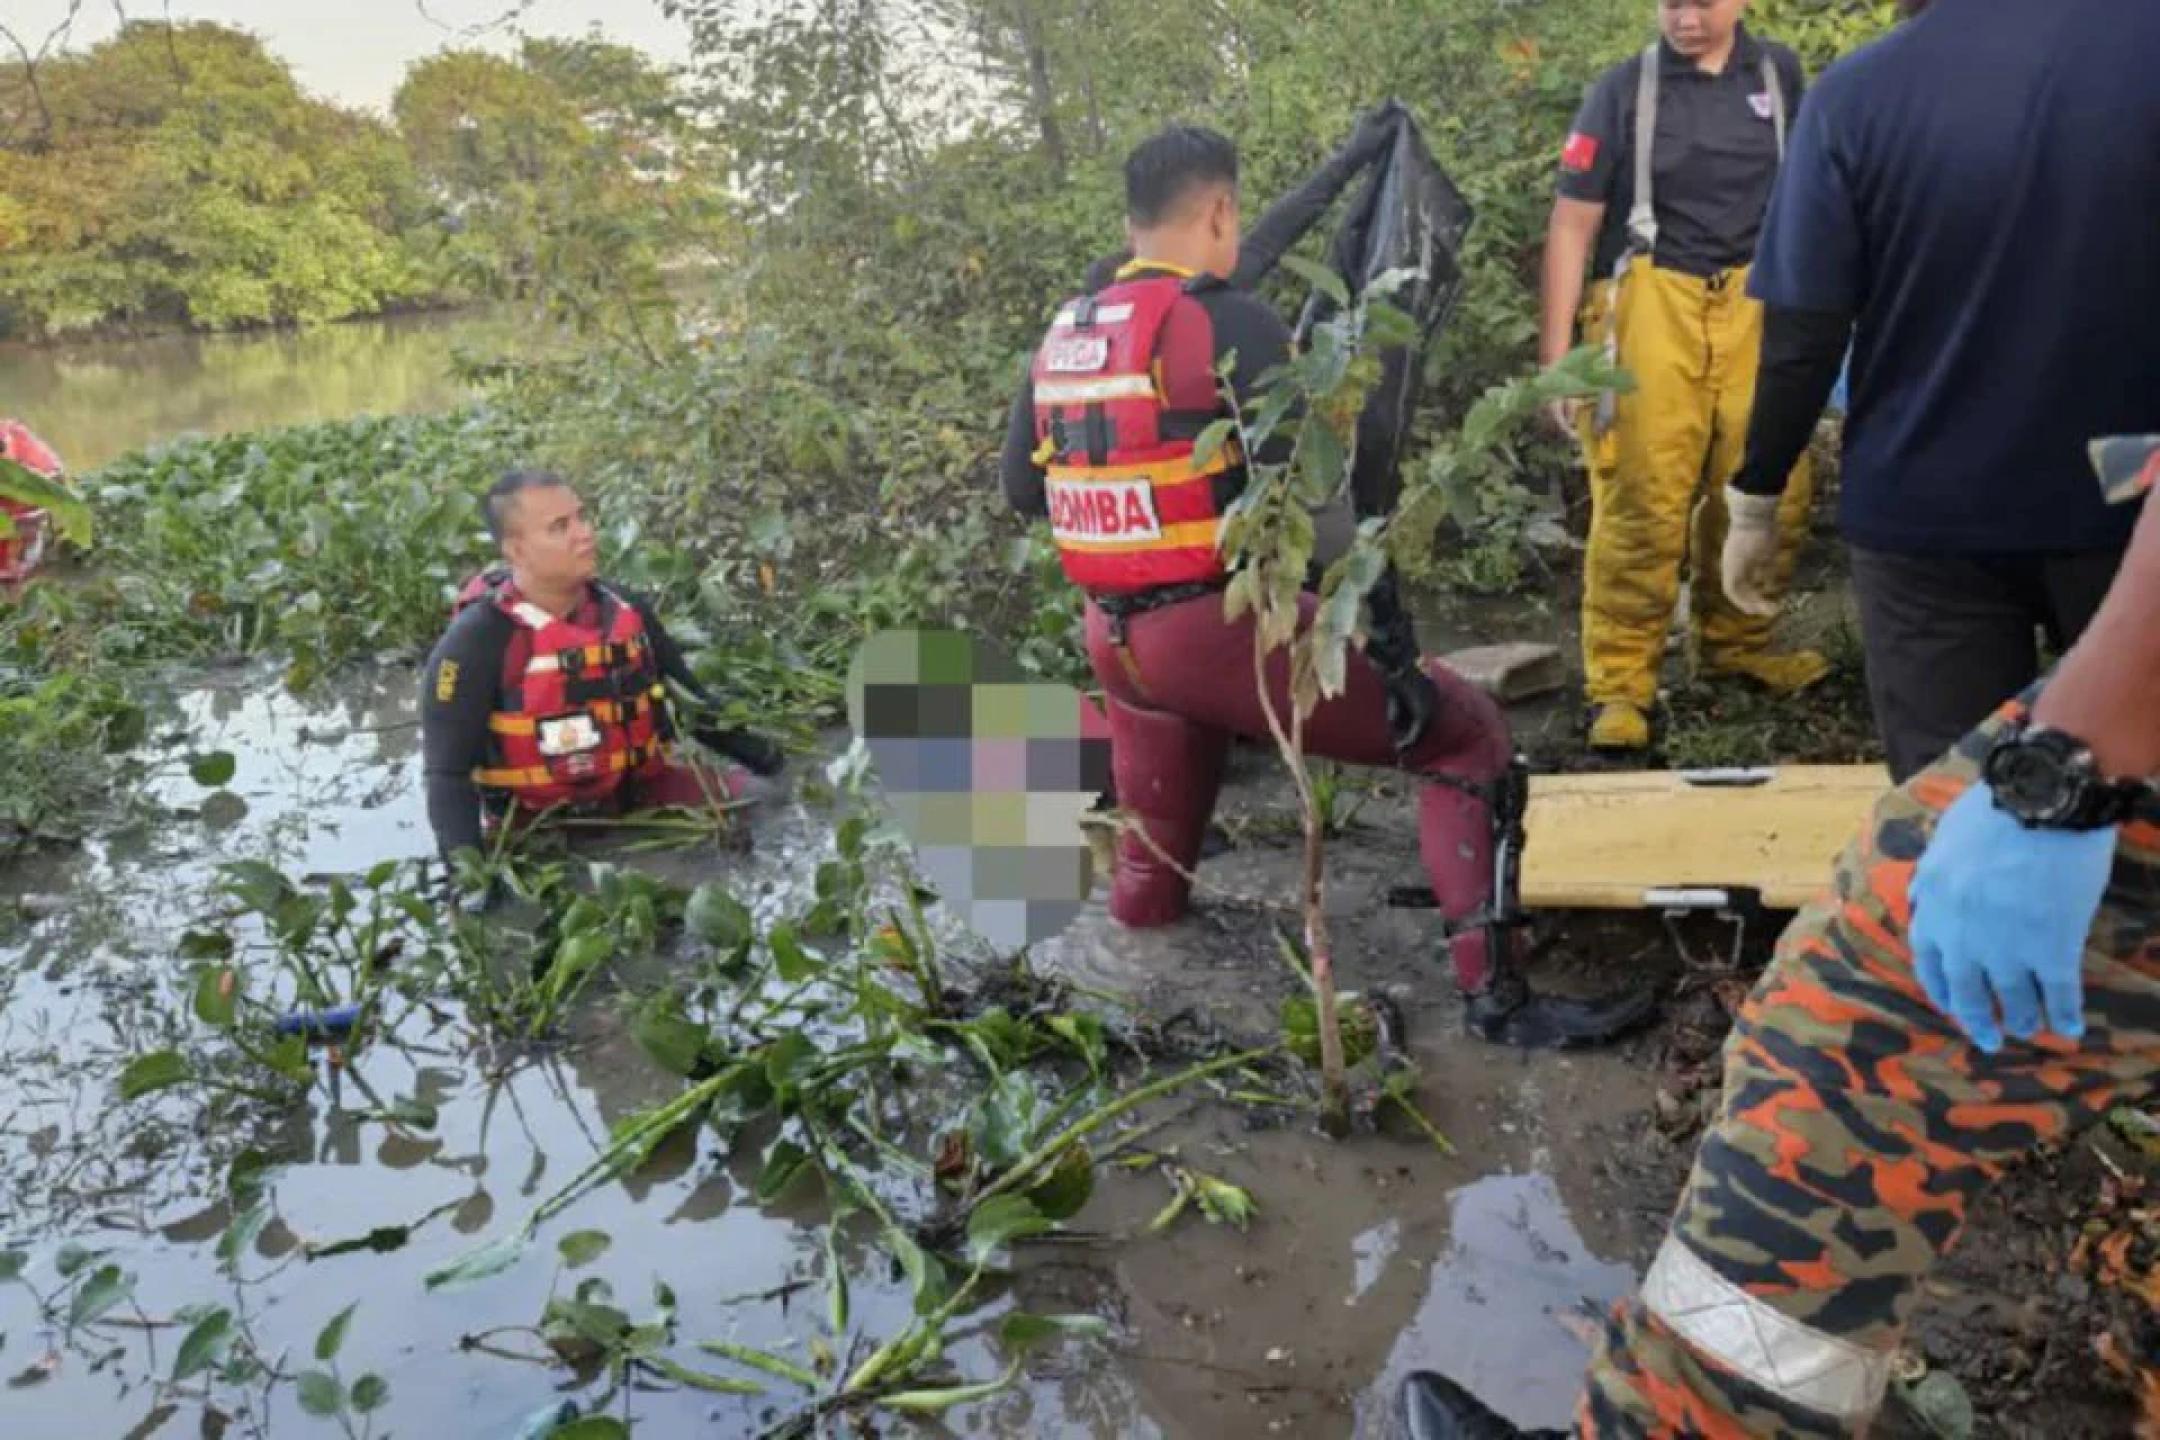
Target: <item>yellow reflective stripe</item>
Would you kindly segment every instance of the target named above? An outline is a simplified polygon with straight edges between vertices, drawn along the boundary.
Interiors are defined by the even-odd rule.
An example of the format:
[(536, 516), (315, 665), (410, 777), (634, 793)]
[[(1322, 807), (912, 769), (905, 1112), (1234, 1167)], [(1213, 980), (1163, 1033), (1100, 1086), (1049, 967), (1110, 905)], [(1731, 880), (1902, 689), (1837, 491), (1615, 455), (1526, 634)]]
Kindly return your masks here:
[(1121, 281), (1143, 271), (1161, 271), (1182, 279), (1191, 279), (1197, 277), (1198, 271), (1164, 261), (1136, 258), (1120, 267), (1116, 274)]
[[(482, 787), (515, 789), (536, 786), (547, 786), (579, 782), (561, 780), (545, 765), (519, 768), (477, 768), (472, 773), (473, 782)], [(655, 744), (620, 751), (608, 757), (604, 769), (588, 779), (639, 767), (659, 754), (659, 746)]]
[(1055, 541), (1060, 549), (1096, 554), (1132, 553), (1162, 549), (1200, 547), (1214, 548), (1218, 542), (1221, 521), (1206, 520), (1174, 523), (1163, 527), (1160, 535), (1137, 540), (1097, 541), (1060, 537)]
[(1035, 400), (1040, 405), (1071, 404), (1089, 404), (1129, 398), (1154, 398), (1157, 393), (1152, 375), (1144, 373), (1106, 376), (1079, 380), (1038, 381), (1035, 390)]
[(1643, 1282), (1641, 1302), (1690, 1347), (1759, 1386), (1803, 1408), (1850, 1424), (1864, 1421), (1880, 1409), (1887, 1387), (1892, 1356), (1803, 1324), (1723, 1277), (1679, 1238), (1668, 1235)]
[(1205, 466), (1196, 466), (1190, 456), (1118, 466), (1048, 466), (1045, 471), (1047, 484), (1073, 486), (1141, 481), (1158, 488), (1208, 480), (1228, 469), (1230, 461), (1221, 451)]

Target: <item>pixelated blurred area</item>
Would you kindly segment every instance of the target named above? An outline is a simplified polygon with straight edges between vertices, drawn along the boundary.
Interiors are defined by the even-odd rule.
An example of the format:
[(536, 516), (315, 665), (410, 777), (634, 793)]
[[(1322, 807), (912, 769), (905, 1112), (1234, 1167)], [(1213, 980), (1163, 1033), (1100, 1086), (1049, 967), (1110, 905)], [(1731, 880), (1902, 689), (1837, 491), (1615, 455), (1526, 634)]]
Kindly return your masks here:
[(1070, 686), (1028, 677), (1012, 659), (972, 634), (949, 630), (897, 630), (875, 633), (858, 651), (847, 682), (851, 726), (870, 754), (891, 815), (913, 844), (923, 877), (985, 940), (1002, 950), (1016, 950), (1057, 936), (1079, 915), (1095, 885), (1097, 865), (1082, 820), (1111, 782), (1107, 720), (1096, 705)]

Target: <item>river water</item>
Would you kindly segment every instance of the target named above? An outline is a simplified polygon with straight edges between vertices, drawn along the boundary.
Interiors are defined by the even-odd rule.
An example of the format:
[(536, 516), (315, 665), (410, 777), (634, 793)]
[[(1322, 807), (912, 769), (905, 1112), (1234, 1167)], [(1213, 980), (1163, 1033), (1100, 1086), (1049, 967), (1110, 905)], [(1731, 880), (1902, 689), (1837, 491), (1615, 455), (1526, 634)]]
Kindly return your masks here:
[(134, 449), (175, 438), (347, 418), (361, 414), (419, 413), (447, 408), (466, 394), (453, 376), (453, 357), (462, 346), (486, 354), (527, 329), (503, 309), (476, 309), (411, 314), (296, 330), (267, 330), (215, 335), (186, 334), (40, 345), (0, 344), (0, 415), (23, 420), (57, 450), (71, 471), (83, 473)]
[[(357, 1300), (342, 1367), (389, 1378), (388, 1428), (397, 1435), (510, 1436), (533, 1410), (566, 1396), (591, 1403), (606, 1383), (469, 1348), (467, 1336), (536, 1321), (548, 1297), (595, 1273), (640, 1317), (658, 1277), (678, 1293), (681, 1359), (699, 1339), (739, 1341), (805, 1360), (822, 1328), (823, 1205), (752, 1195), (757, 1163), (700, 1136), (580, 1201), (510, 1270), (463, 1289), (428, 1292), (420, 1277), (507, 1228), (600, 1149), (613, 1123), (680, 1090), (622, 1037), (618, 999), (599, 991), (561, 1046), (509, 1068), (491, 1061), (456, 1015), (371, 1049), (354, 1074), (380, 1096), (421, 1099), (440, 1114), (433, 1128), (398, 1134), (356, 1096), (317, 1090), (254, 1143), (274, 1154), (276, 1219), (241, 1259), (238, 1286), (219, 1269), (224, 1162), (241, 1138), (202, 1131), (193, 1102), (118, 1102), (113, 1077), (132, 1052), (201, 1041), (186, 1012), (177, 936), (200, 919), (217, 862), (262, 857), (295, 874), (351, 872), (429, 848), (412, 734), (410, 671), (356, 672), (331, 693), (299, 701), (263, 672), (233, 674), (184, 697), (185, 752), (218, 747), (235, 755), (241, 810), (211, 806), (179, 765), (149, 786), (163, 821), (0, 868), (0, 919), (14, 897), (37, 896), (0, 948), (0, 1249), (23, 1256), (22, 1284), (0, 1284), (0, 1429), (9, 1436), (195, 1435), (210, 1404), (245, 1417), (232, 1434), (324, 1432), (285, 1386), (265, 1400), (167, 1383), (186, 1305), (232, 1305), (298, 1372), (321, 1325)], [(1460, 1148), (1453, 1156), (1405, 1134), (1328, 1144), (1300, 1125), (1258, 1125), (1237, 1106), (1199, 1105), (1149, 1142), (1253, 1192), (1260, 1214), (1243, 1233), (1189, 1216), (1159, 1236), (1147, 1228), (1169, 1195), (1159, 1174), (1106, 1175), (1068, 1242), (1024, 1249), (1007, 1284), (952, 1339), (948, 1357), (965, 1376), (996, 1375), (1002, 1362), (984, 1320), (1007, 1308), (1102, 1315), (1112, 1338), (1043, 1355), (1019, 1387), (922, 1433), (1028, 1436), (1385, 1435), (1393, 1388), (1407, 1369), (1437, 1364), (1469, 1380), (1521, 1424), (1562, 1423), (1586, 1354), (1567, 1319), (1625, 1293), (1641, 1241), (1603, 1168), (1615, 1128), (1648, 1106), (1652, 1077), (1623, 1058), (1501, 1056), (1462, 1042), (1422, 916), (1385, 910), (1374, 897), (1415, 866), (1409, 790), (1396, 785), (1334, 849), (1339, 953), (1351, 984), (1388, 986), (1409, 1011), (1423, 1105)], [(1263, 910), (1219, 901), (1172, 931), (1136, 936), (1107, 923), (1098, 900), (1037, 962), (1165, 1012), (1189, 1006), (1244, 1034), (1263, 1029), (1288, 986)], [(810, 762), (755, 821), (750, 854), (662, 859), (679, 883), (721, 877), (752, 905), (799, 890), (829, 843), (830, 817), (800, 790)], [(754, 1435), (776, 1416), (780, 1395), (744, 1398), (645, 1387), (630, 1401), (639, 1436)], [(46, 1305), (71, 1246), (136, 1276), (134, 1300), (97, 1325), (74, 1328)], [(845, 1239), (857, 1337), (893, 1334), (909, 1313), (907, 1288), (875, 1249)], [(1261, 837), (1282, 818), (1283, 788), (1264, 756), (1245, 756), (1225, 793), (1225, 817), (1239, 834)], [(1206, 867), (1228, 893), (1282, 894), (1296, 855), (1256, 838)], [(578, 1276), (557, 1269), (554, 1241), (583, 1227), (608, 1232), (614, 1248)], [(310, 1260), (308, 1250), (425, 1218), (402, 1247)]]

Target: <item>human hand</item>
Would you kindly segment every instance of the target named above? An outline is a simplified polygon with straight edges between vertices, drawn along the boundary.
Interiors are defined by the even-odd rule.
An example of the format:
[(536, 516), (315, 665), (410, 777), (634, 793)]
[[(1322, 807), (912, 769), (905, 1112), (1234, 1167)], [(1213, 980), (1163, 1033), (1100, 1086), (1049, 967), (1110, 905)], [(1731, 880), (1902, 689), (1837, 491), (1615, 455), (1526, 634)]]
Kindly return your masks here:
[(2111, 875), (2117, 835), (2113, 827), (2088, 832), (2030, 829), (1996, 806), (1985, 782), (1974, 784), (1943, 813), (1911, 883), (1911, 940), (1916, 974), (1928, 997), (1985, 1053), (2001, 1049), (2003, 1033), (2024, 1041), (2044, 1027), (2072, 1041), (2084, 1034), (2082, 972), (2083, 948)]
[(1351, 136), (1343, 148), (1343, 154), (1352, 164), (1361, 165), (1378, 156), (1393, 139), (1402, 120), (1408, 113), (1399, 101), (1391, 99), (1362, 113)]
[(759, 776), (769, 778), (779, 773), (786, 764), (786, 753), (778, 743), (749, 729), (709, 727), (696, 732), (696, 738), (713, 749), (739, 762)]
[(1440, 703), (1438, 687), (1420, 665), (1413, 665), (1403, 670), (1386, 676), (1386, 712), (1391, 741), (1398, 755), (1405, 755), (1416, 746), (1428, 729)]
[(1759, 617), (1775, 616), (1779, 608), (1778, 600), (1771, 592), (1775, 583), (1773, 572), (1779, 549), (1777, 517), (1782, 497), (1775, 495), (1755, 495), (1728, 487), (1725, 493), (1729, 524), (1721, 558), (1722, 587), (1727, 598), (1744, 613)]
[(1561, 399), (1548, 402), (1542, 412), (1543, 421), (1555, 437), (1573, 443), (1579, 443), (1580, 435), (1578, 420), (1579, 402), (1572, 399)]

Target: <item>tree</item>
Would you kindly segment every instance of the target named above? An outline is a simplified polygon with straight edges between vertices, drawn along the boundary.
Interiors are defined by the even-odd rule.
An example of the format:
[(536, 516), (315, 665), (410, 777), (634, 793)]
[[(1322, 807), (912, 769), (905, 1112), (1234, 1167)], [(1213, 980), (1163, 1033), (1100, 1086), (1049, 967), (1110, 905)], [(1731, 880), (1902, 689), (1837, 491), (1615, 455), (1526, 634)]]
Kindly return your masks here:
[(116, 37), (88, 51), (47, 60), (38, 68), (39, 107), (50, 124), (11, 132), (0, 213), (0, 327), (39, 335), (111, 323), (185, 324), (208, 328), (287, 321), (320, 321), (369, 312), (425, 293), (425, 279), (397, 232), (413, 201), (411, 178), (394, 135), (376, 121), (303, 96), (287, 68), (250, 35), (221, 25), (130, 22)]

